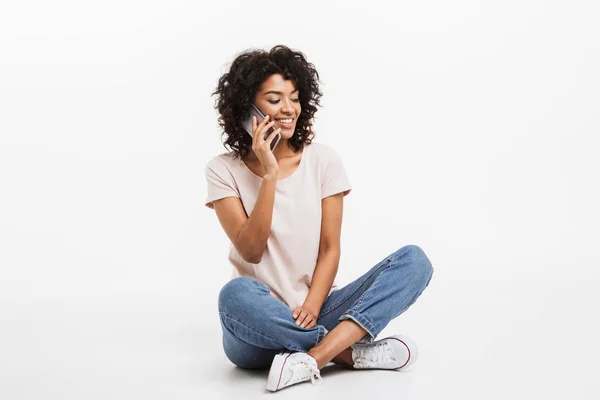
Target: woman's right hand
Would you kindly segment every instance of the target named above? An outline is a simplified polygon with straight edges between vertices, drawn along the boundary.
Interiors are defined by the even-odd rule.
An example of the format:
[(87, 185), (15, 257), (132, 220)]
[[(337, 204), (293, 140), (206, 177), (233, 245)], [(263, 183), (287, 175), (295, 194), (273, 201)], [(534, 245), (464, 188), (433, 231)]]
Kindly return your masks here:
[(269, 121), (269, 116), (267, 115), (258, 125), (255, 115), (252, 119), (252, 148), (263, 167), (265, 171), (265, 175), (278, 173), (279, 169), (278, 163), (271, 149), (271, 143), (275, 137), (281, 130), (281, 128), (277, 128), (268, 136), (266, 140), (264, 138), (265, 134), (269, 128), (273, 126), (274, 121)]

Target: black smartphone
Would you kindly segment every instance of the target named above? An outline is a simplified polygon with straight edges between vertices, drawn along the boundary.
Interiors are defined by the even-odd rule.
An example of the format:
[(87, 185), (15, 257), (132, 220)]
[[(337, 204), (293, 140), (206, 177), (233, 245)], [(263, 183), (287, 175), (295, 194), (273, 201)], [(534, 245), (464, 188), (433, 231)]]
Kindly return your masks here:
[[(243, 122), (243, 126), (250, 136), (252, 136), (252, 117), (256, 116), (257, 121), (257, 125), (261, 123), (265, 116), (256, 106), (253, 102), (250, 108), (250, 114), (248, 118)], [(279, 132), (275, 137), (271, 143), (271, 151), (275, 148), (279, 142), (281, 138), (281, 134)], [(276, 129), (274, 127), (270, 127), (265, 134), (264, 138), (266, 141), (267, 137)]]

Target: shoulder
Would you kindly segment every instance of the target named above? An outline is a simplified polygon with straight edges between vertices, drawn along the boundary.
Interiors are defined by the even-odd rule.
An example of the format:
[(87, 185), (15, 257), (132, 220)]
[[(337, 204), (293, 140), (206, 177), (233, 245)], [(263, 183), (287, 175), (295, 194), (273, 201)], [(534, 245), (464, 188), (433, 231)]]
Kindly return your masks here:
[(316, 142), (312, 142), (310, 145), (312, 149), (318, 164), (325, 166), (332, 164), (336, 164), (342, 162), (340, 155), (332, 146), (324, 143)]
[(315, 153), (324, 152), (331, 150), (333, 148), (329, 145), (321, 142), (318, 142), (312, 141), (310, 145), (307, 146), (309, 146), (313, 149)]
[(327, 160), (326, 159), (332, 156), (337, 156), (338, 154), (334, 149), (333, 147), (327, 144), (319, 142), (313, 142), (308, 146), (310, 146), (317, 158), (323, 159)]
[(205, 174), (207, 178), (211, 177), (214, 179), (218, 178), (219, 180), (235, 181), (237, 175), (236, 162), (240, 160), (234, 159), (233, 153), (226, 152), (217, 155), (211, 158), (206, 162), (205, 167)]
[(205, 169), (212, 169), (219, 170), (224, 168), (228, 169), (232, 166), (235, 161), (232, 153), (224, 152), (213, 157), (208, 160), (205, 165)]

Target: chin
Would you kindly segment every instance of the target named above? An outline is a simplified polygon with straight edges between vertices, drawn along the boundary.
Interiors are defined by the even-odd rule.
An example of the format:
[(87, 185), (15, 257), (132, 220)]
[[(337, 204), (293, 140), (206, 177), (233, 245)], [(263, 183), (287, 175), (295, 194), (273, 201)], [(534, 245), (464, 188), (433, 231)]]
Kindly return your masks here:
[(294, 132), (292, 130), (291, 132), (287, 133), (289, 132), (281, 132), (282, 139), (290, 139), (293, 135)]

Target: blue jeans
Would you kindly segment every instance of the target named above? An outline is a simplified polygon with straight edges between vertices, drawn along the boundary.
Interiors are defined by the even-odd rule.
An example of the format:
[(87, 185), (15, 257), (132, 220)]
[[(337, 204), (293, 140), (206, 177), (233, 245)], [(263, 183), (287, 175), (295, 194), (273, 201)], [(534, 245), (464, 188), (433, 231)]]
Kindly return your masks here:
[(382, 260), (363, 275), (344, 287), (332, 292), (325, 301), (317, 319), (317, 325), (311, 328), (303, 328), (296, 325), (292, 315), (292, 310), (285, 304), (272, 296), (267, 285), (253, 278), (247, 277), (240, 277), (230, 280), (220, 291), (218, 305), (223, 337), (224, 352), (231, 362), (242, 368), (268, 368), (276, 354), (283, 349), (306, 352), (319, 343), (328, 331), (332, 330), (342, 320), (351, 319), (365, 329), (368, 333), (358, 342), (371, 343), (386, 325), (412, 305), (430, 282), (433, 272), (433, 266), (422, 249), (414, 245), (406, 245)]

